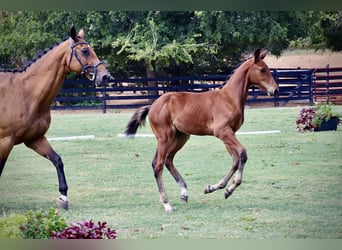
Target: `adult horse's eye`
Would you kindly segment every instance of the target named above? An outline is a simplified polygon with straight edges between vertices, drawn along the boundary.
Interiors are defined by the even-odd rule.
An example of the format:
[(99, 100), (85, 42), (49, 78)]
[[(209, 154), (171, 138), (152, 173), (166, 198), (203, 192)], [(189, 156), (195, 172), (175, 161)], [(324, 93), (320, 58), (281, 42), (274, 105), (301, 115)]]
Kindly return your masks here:
[(81, 51), (84, 56), (89, 56), (90, 54), (90, 53), (88, 48), (83, 48)]
[(265, 68), (261, 68), (260, 71), (261, 73), (265, 73), (266, 71), (266, 69)]

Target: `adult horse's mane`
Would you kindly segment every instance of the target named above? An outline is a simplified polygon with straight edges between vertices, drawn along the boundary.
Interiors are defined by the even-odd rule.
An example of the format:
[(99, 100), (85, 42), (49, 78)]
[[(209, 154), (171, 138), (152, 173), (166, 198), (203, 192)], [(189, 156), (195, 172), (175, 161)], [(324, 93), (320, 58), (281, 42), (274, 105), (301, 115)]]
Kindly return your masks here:
[(43, 50), (44, 51), (39, 52), (37, 51), (33, 59), (27, 62), (26, 65), (19, 69), (12, 69), (4, 68), (0, 68), (0, 72), (7, 73), (7, 72), (12, 73), (20, 73), (24, 72), (31, 66), (36, 62), (43, 57), (50, 51), (59, 45), (63, 42), (67, 40), (69, 38), (66, 38), (62, 40), (64, 41), (58, 42), (55, 43), (55, 44), (48, 48)]

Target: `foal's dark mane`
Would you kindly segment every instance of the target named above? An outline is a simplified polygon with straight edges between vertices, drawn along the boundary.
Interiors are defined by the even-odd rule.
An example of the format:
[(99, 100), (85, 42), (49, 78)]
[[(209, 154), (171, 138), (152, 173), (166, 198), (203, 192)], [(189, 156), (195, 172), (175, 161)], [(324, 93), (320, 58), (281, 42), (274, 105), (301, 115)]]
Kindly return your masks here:
[(63, 41), (59, 42), (57, 42), (53, 45), (47, 49), (44, 50), (38, 53), (37, 53), (39, 50), (36, 52), (35, 56), (31, 61), (30, 59), (29, 63), (20, 69), (16, 69), (0, 68), (0, 72), (7, 73), (7, 72), (12, 73), (20, 73), (24, 72), (32, 65), (40, 59), (44, 57), (47, 53), (62, 43), (68, 39), (69, 38), (65, 38)]
[[(239, 63), (235, 65), (230, 74), (228, 74), (225, 81), (219, 88), (220, 89), (224, 87), (228, 82), (229, 80), (235, 72), (244, 62), (245, 61), (243, 61), (239, 62)], [(252, 57), (247, 58), (249, 59)]]

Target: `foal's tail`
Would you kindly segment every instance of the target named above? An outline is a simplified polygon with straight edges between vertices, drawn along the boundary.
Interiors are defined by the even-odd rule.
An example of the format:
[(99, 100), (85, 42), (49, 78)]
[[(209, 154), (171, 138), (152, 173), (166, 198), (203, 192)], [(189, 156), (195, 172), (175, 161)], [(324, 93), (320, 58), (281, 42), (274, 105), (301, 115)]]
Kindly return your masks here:
[(126, 127), (125, 134), (127, 136), (134, 136), (136, 133), (139, 126), (145, 125), (145, 121), (151, 106), (152, 105), (148, 105), (140, 108), (135, 111), (132, 117), (129, 121)]

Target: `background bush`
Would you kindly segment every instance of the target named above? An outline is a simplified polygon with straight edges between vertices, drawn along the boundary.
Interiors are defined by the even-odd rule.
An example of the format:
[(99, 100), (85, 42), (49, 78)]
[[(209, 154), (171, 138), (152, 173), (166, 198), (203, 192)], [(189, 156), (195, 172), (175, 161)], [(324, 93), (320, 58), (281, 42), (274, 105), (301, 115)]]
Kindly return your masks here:
[(58, 214), (58, 209), (50, 208), (46, 211), (41, 209), (35, 212), (29, 210), (26, 214), (26, 219), (25, 223), (20, 226), (21, 234), (22, 234), (22, 238), (27, 239), (46, 239), (51, 237), (51, 232), (56, 231), (58, 232), (67, 227), (67, 222), (66, 224), (65, 219)]
[(19, 228), (21, 224), (23, 224), (25, 221), (25, 216), (20, 214), (16, 214), (14, 213), (9, 216), (4, 218), (1, 218), (0, 221), (0, 239), (20, 239), (21, 237), (21, 232)]

